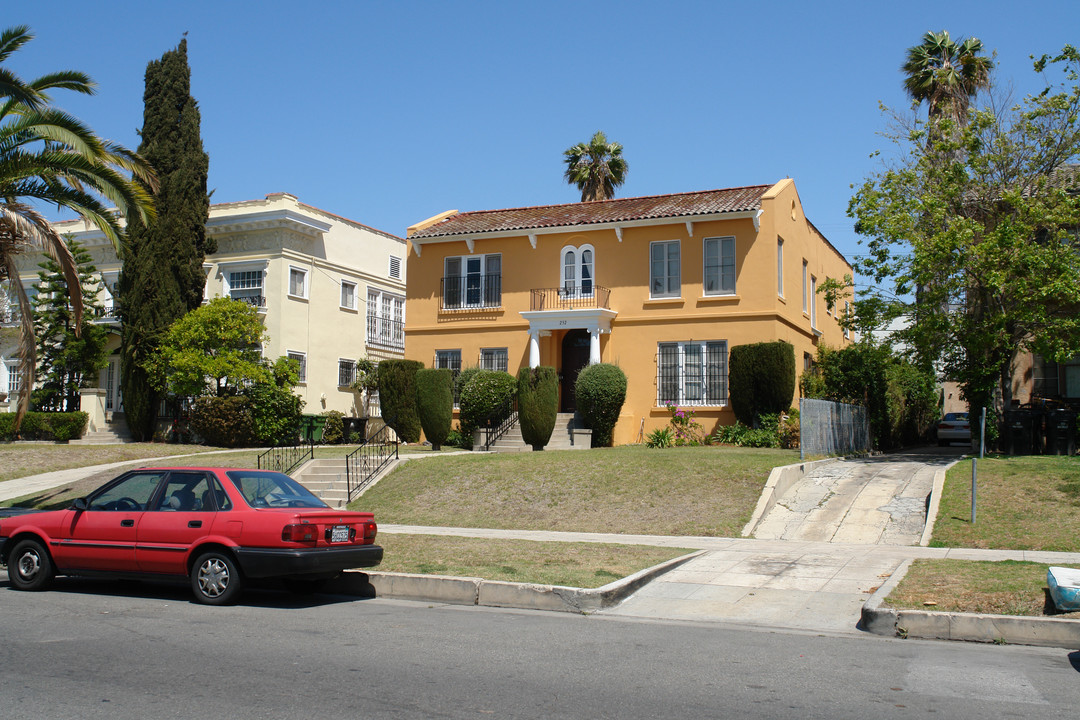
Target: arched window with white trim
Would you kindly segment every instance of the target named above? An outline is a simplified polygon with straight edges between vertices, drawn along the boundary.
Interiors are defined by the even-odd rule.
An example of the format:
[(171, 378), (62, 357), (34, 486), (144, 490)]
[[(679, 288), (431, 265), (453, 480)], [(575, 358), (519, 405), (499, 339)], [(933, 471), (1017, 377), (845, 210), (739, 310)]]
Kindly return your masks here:
[(564, 247), (561, 253), (561, 294), (565, 297), (592, 297), (594, 293), (594, 250), (591, 245), (586, 244), (579, 247), (571, 246)]

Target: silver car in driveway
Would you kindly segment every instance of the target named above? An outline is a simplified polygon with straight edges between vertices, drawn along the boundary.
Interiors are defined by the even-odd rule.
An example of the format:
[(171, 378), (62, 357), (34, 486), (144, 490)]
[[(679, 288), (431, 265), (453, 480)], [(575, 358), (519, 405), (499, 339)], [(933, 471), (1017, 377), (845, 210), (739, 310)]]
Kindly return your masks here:
[(937, 438), (939, 446), (947, 446), (955, 442), (962, 442), (971, 443), (971, 433), (969, 421), (969, 414), (965, 412), (949, 412), (937, 423)]

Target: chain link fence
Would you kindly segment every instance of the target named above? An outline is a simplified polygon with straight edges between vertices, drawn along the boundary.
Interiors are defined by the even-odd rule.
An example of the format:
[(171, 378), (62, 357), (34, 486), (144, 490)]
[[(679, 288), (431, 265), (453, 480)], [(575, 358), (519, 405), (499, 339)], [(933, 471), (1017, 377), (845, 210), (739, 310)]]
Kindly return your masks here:
[(841, 455), (870, 452), (871, 447), (867, 407), (817, 399), (800, 399), (800, 450), (801, 458), (818, 455)]

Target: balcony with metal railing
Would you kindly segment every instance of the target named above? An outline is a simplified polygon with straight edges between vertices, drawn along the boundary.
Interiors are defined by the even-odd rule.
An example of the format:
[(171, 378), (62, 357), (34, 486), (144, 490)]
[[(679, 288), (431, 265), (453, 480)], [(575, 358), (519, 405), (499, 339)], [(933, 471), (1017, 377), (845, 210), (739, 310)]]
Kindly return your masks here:
[(464, 311), (500, 308), (502, 304), (501, 273), (460, 276), (449, 276), (441, 278), (441, 311)]
[(366, 340), (368, 345), (382, 347), (403, 352), (405, 343), (404, 334), (404, 321), (400, 320), (387, 318), (370, 312), (367, 316), (367, 333)]
[(579, 309), (610, 309), (610, 289), (596, 285), (569, 285), (558, 288), (531, 289), (531, 311), (537, 311)]
[(261, 295), (242, 295), (239, 294), (230, 296), (234, 300), (246, 303), (256, 308), (261, 313), (265, 313), (267, 309), (266, 297)]

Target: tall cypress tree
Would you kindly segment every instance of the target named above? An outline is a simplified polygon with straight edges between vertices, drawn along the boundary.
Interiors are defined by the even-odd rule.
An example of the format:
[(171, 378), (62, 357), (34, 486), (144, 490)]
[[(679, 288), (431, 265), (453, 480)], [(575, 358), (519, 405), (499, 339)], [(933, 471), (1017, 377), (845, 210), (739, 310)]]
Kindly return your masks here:
[[(39, 264), (37, 293), (33, 301), (35, 334), (38, 340), (37, 352), (39, 387), (32, 391), (32, 403), (37, 410), (70, 412), (80, 410), (80, 389), (88, 379), (96, 380), (97, 372), (107, 364), (106, 346), (108, 332), (90, 319), (101, 314), (102, 306), (97, 297), (101, 281), (90, 255), (77, 241), (68, 238), (67, 245), (71, 251), (81, 288), (70, 288), (60, 264), (50, 258)], [(83, 311), (82, 323), (77, 334), (71, 295), (81, 291)]]
[(147, 225), (131, 218), (120, 283), (120, 315), (122, 323), (122, 381), (123, 403), (129, 428), (135, 440), (149, 440), (152, 436), (160, 395), (152, 386), (145, 364), (155, 351), (162, 336), (172, 322), (201, 304), (206, 279), (202, 266), (205, 255), (217, 250), (214, 241), (206, 237), (209, 202), (207, 192), (208, 157), (203, 148), (200, 132), (200, 115), (196, 101), (190, 96), (190, 70), (187, 59), (186, 38), (173, 50), (166, 52), (160, 60), (149, 62), (145, 76), (144, 119), (138, 151), (155, 169), (159, 180), (156, 220)]

